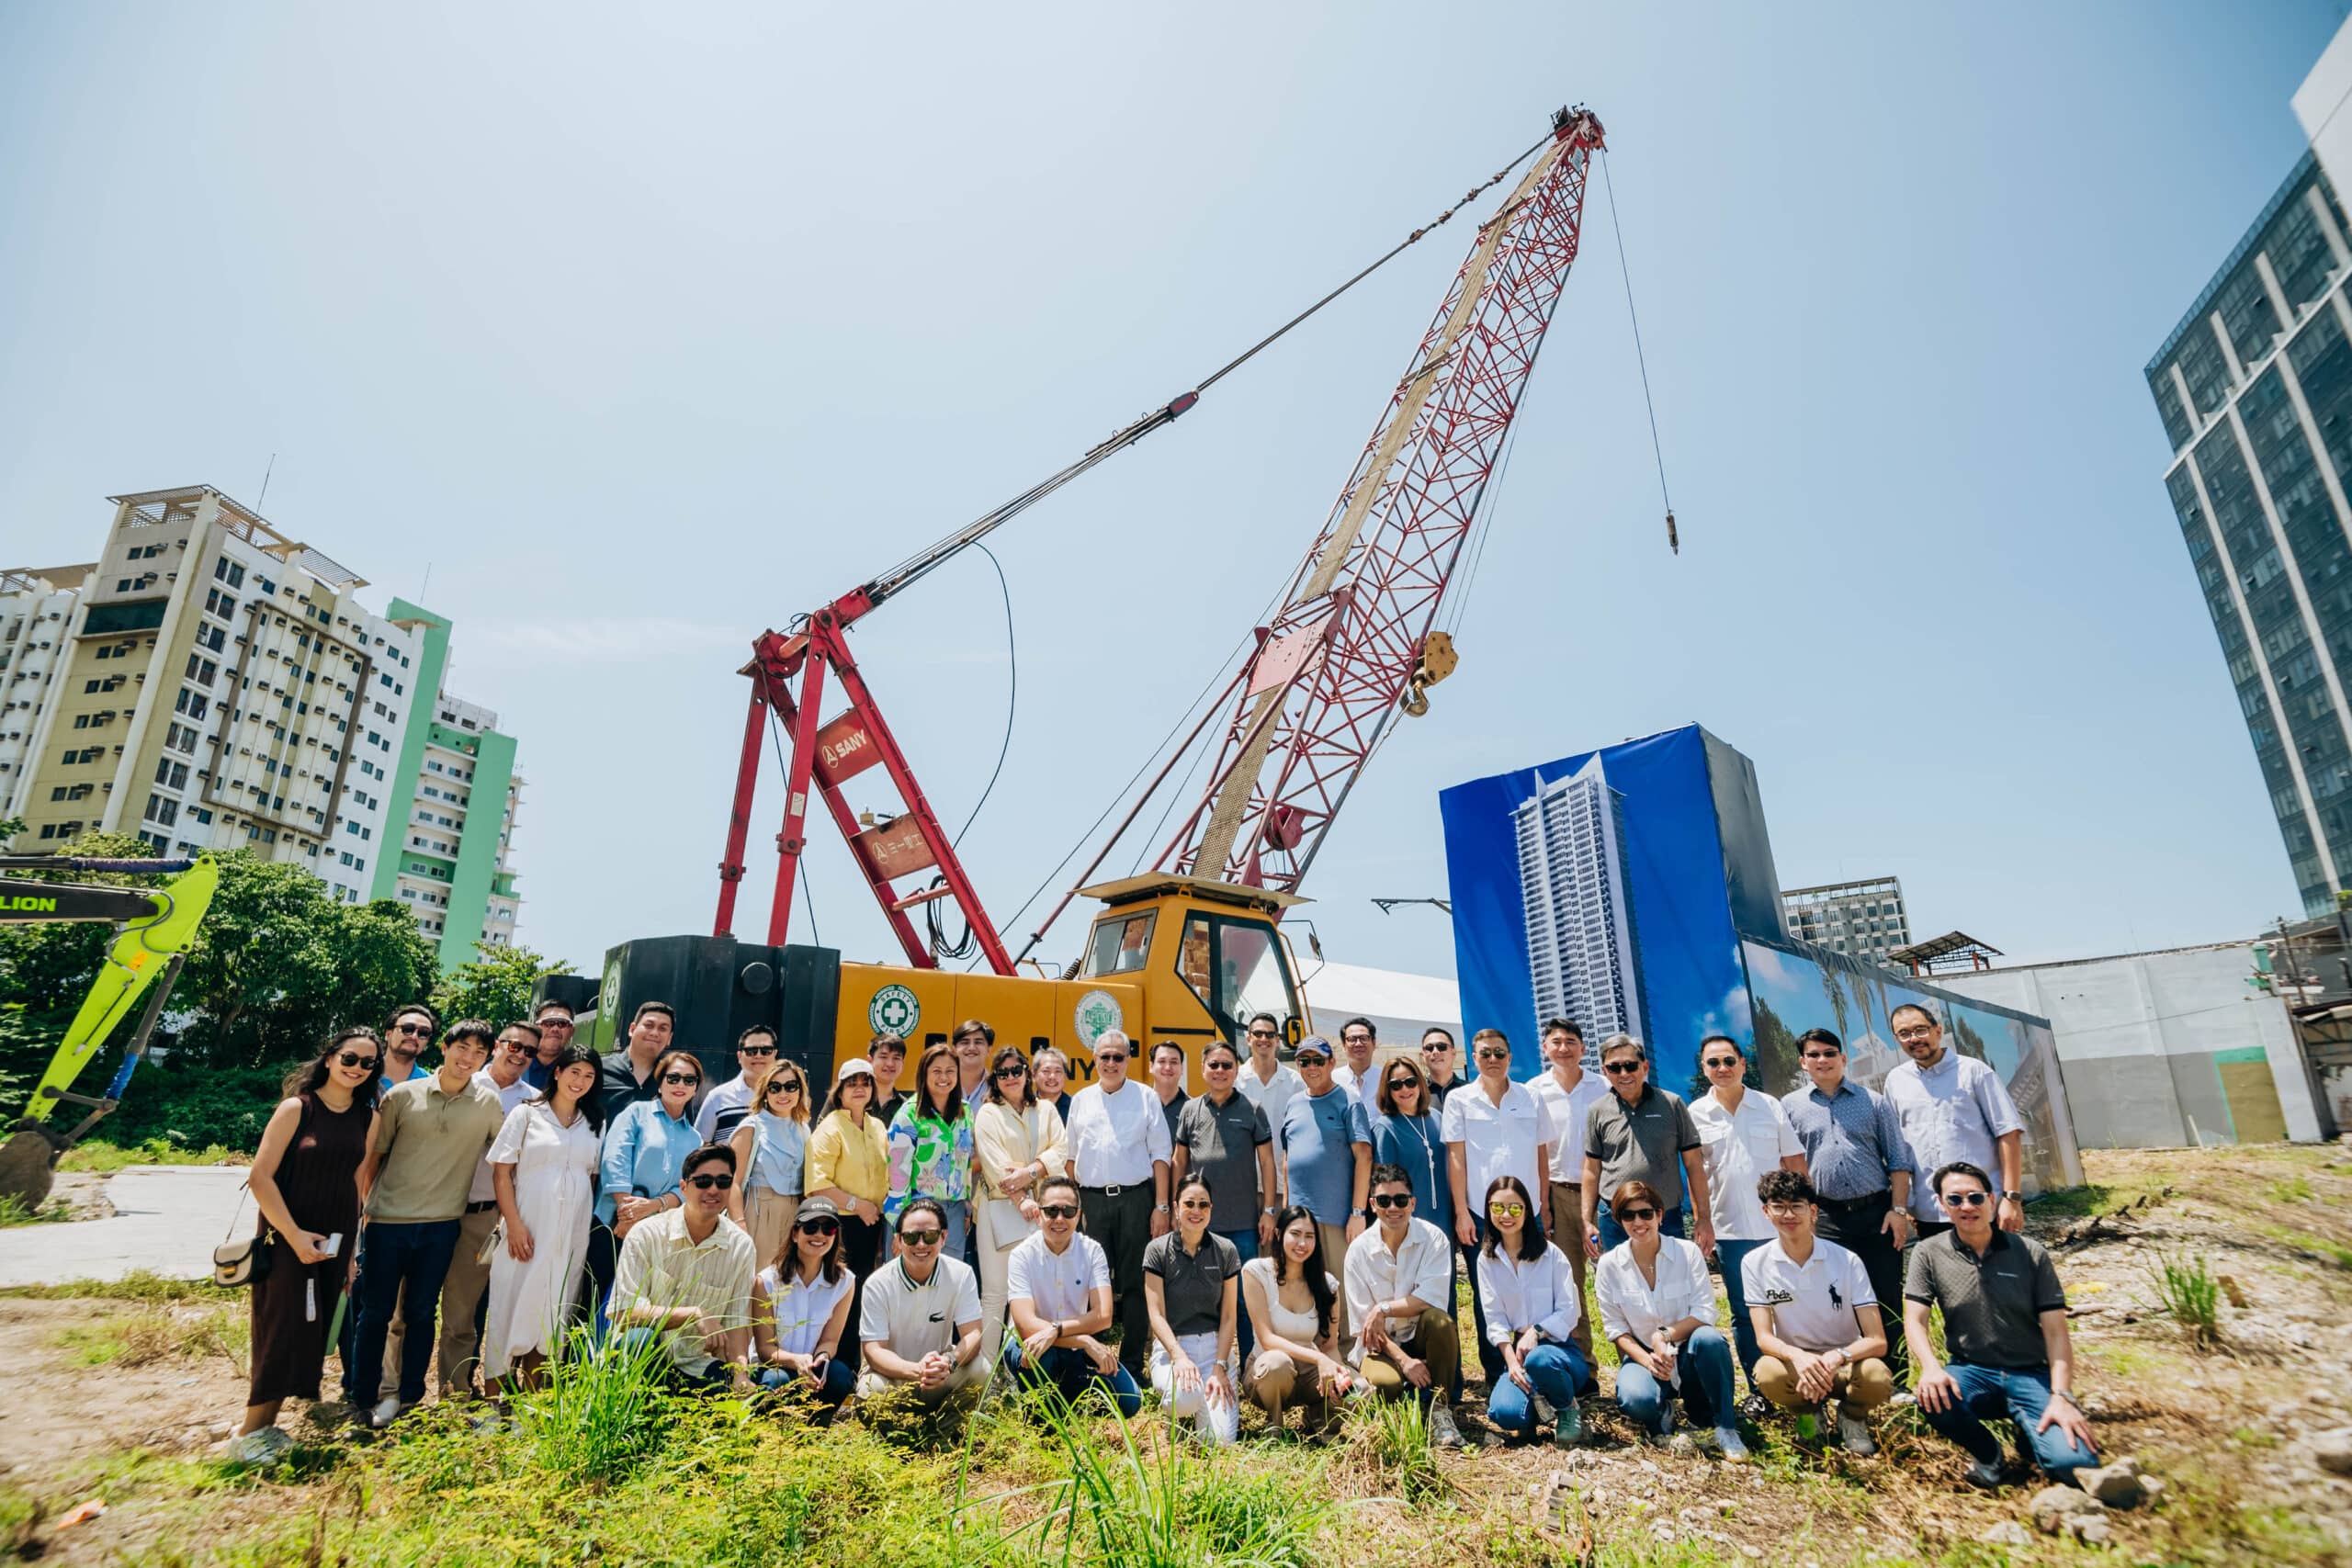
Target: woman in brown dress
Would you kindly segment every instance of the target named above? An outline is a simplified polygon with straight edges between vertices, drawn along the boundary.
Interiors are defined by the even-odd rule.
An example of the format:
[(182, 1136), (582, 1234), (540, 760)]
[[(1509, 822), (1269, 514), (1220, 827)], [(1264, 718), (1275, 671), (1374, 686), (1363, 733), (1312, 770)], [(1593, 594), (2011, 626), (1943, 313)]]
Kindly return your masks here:
[(291, 1448), (293, 1440), (275, 1425), (281, 1404), (288, 1395), (316, 1401), (335, 1303), (356, 1245), (360, 1199), (356, 1177), (370, 1142), (385, 1045), (375, 1030), (362, 1026), (338, 1031), (317, 1059), (294, 1070), (263, 1134), (248, 1180), (260, 1212), (259, 1244), (271, 1250), (267, 1271), (252, 1286), (252, 1368), (248, 1401), (240, 1434), (229, 1449), (232, 1460), (265, 1463)]

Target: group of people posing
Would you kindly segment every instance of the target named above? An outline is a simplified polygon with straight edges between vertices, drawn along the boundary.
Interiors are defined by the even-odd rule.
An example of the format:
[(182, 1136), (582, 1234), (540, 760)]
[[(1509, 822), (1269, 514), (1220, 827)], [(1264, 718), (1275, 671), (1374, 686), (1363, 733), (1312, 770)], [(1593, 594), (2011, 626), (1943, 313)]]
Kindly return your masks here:
[[(1966, 1451), (1970, 1483), (1993, 1487), (2026, 1463), (2061, 1480), (2094, 1460), (2088, 1427), (2074, 1401), (2064, 1297), (2046, 1251), (2022, 1234), (2022, 1124), (1994, 1071), (1945, 1047), (1939, 1021), (1909, 1005), (1890, 1021), (1907, 1056), (1877, 1091), (1849, 1080), (1838, 1037), (1815, 1029), (1799, 1042), (1808, 1084), (1778, 1100), (1750, 1088), (1745, 1052), (1724, 1035), (1701, 1043), (1707, 1092), (1690, 1101), (1653, 1083), (1644, 1044), (1623, 1034), (1601, 1042), (1596, 1075), (1573, 1021), (1543, 1026), (1546, 1071), (1520, 1083), (1500, 1031), (1476, 1033), (1469, 1074), (1448, 1031), (1388, 1055), (1363, 1018), (1283, 1055), (1280, 1020), (1253, 1017), (1242, 1045), (1155, 1043), (1146, 1062), (1115, 1029), (1093, 1043), (1093, 1081), (1079, 1089), (1061, 1052), (1002, 1046), (978, 1019), (922, 1051), (906, 1089), (907, 1043), (884, 1033), (818, 1089), (762, 1027), (738, 1040), (736, 1077), (711, 1086), (662, 1002), (639, 1006), (622, 1048), (602, 1057), (572, 1041), (572, 1015), (555, 1002), (503, 1029), (405, 1008), (385, 1031), (347, 1028), (290, 1078), (251, 1172), (271, 1262), (254, 1286), (253, 1378), (238, 1457), (265, 1461), (290, 1444), (275, 1421), (286, 1397), (316, 1400), (340, 1296), (345, 1401), (379, 1427), (423, 1401), (436, 1352), (444, 1397), (535, 1382), (561, 1354), (638, 1355), (682, 1388), (769, 1392), (808, 1403), (817, 1417), (897, 1387), (933, 1405), (976, 1401), (992, 1371), (1139, 1411), (1145, 1387), (1209, 1443), (1232, 1440), (1243, 1400), (1317, 1430), (1357, 1397), (1417, 1399), (1434, 1443), (1455, 1446), (1464, 1381), (1456, 1304), (1467, 1281), (1488, 1419), (1512, 1438), (1578, 1442), (1600, 1365), (1590, 1316), (1614, 1356), (1616, 1404), (1652, 1440), (1682, 1446), (1702, 1432), (1727, 1461), (1747, 1457), (1738, 1421), (1779, 1407), (1862, 1455), (1874, 1451), (1868, 1416), (1909, 1381), (1925, 1418)], [(1711, 1257), (1730, 1303), (1729, 1337), (1720, 1325)]]

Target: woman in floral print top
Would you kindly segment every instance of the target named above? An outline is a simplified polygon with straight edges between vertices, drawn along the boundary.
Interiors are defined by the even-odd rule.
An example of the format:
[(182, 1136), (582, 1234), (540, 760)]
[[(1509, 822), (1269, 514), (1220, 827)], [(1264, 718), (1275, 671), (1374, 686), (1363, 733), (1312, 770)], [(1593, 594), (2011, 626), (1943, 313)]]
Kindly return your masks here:
[(940, 1202), (946, 1213), (948, 1232), (943, 1256), (962, 1258), (969, 1223), (975, 1158), (972, 1116), (961, 1099), (959, 1066), (951, 1048), (943, 1043), (927, 1047), (920, 1061), (917, 1089), (899, 1109), (888, 1130), (890, 1192), (883, 1213), (894, 1235), (899, 1212), (914, 1197), (928, 1197)]

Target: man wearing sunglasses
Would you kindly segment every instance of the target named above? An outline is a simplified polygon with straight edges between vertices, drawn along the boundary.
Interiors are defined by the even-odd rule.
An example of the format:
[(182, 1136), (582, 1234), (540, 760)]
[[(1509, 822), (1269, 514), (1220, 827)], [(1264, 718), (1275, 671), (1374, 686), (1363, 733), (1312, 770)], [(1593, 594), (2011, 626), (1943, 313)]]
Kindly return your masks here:
[[(1502, 1176), (1515, 1177), (1530, 1194), (1545, 1190), (1551, 1160), (1550, 1150), (1561, 1136), (1544, 1103), (1526, 1086), (1510, 1080), (1511, 1048), (1502, 1031), (1489, 1028), (1476, 1031), (1471, 1043), (1478, 1077), (1448, 1098), (1441, 1120), (1441, 1139), (1446, 1144), (1455, 1237), (1473, 1279), (1487, 1222), (1471, 1208)], [(1489, 1388), (1506, 1372), (1501, 1349), (1489, 1341), (1481, 1294), (1472, 1292), (1478, 1352)]]
[[(1548, 1070), (1529, 1080), (1528, 1088), (1549, 1112), (1556, 1136), (1549, 1150), (1548, 1181), (1539, 1190), (1544, 1230), (1569, 1259), (1579, 1300), (1585, 1288), (1589, 1255), (1577, 1240), (1582, 1232), (1584, 1137), (1589, 1110), (1610, 1093), (1605, 1076), (1584, 1070), (1585, 1043), (1579, 1027), (1570, 1020), (1555, 1017), (1542, 1024), (1542, 1042)], [(1572, 1337), (1590, 1364), (1592, 1355), (1589, 1321), (1580, 1313)]]
[(1101, 1337), (1114, 1321), (1110, 1266), (1102, 1247), (1080, 1232), (1080, 1202), (1079, 1185), (1068, 1177), (1052, 1175), (1038, 1185), (1039, 1229), (1013, 1249), (1008, 1264), (1008, 1309), (1016, 1340), (1005, 1352), (1007, 1371), (1028, 1382), (1050, 1384), (1072, 1404), (1095, 1382), (1103, 1384), (1122, 1415), (1133, 1417), (1141, 1407), (1139, 1384)]
[(1371, 1197), (1378, 1223), (1350, 1244), (1344, 1263), (1344, 1286), (1349, 1318), (1359, 1329), (1351, 1358), (1379, 1397), (1398, 1397), (1409, 1390), (1426, 1411), (1431, 1440), (1441, 1447), (1459, 1448), (1462, 1440), (1446, 1397), (1459, 1368), (1459, 1330), (1449, 1310), (1453, 1297), (1453, 1249), (1438, 1226), (1414, 1216), (1414, 1197), (1409, 1174), (1401, 1167), (1383, 1163), (1371, 1168)]
[(1747, 1059), (1738, 1043), (1717, 1033), (1701, 1041), (1700, 1064), (1711, 1089), (1690, 1104), (1690, 1115), (1701, 1134), (1719, 1260), (1733, 1322), (1733, 1346), (1751, 1391), (1742, 1414), (1761, 1416), (1760, 1396), (1753, 1392), (1756, 1363), (1759, 1354), (1747, 1309), (1741, 1268), (1747, 1255), (1771, 1239), (1774, 1232), (1755, 1194), (1761, 1176), (1777, 1168), (1802, 1173), (1805, 1168), (1804, 1148), (1776, 1099), (1746, 1085)]
[(680, 1190), (681, 1207), (658, 1213), (632, 1225), (621, 1247), (611, 1298), (617, 1355), (641, 1355), (660, 1339), (670, 1378), (675, 1385), (693, 1392), (750, 1393), (754, 1388), (749, 1368), (751, 1303), (757, 1266), (754, 1246), (746, 1232), (725, 1219), (729, 1193), (736, 1179), (736, 1156), (727, 1144), (699, 1146), (686, 1156)]
[(1126, 1034), (1114, 1028), (1097, 1036), (1093, 1048), (1098, 1080), (1074, 1094), (1067, 1128), (1072, 1176), (1080, 1183), (1086, 1229), (1102, 1246), (1109, 1262), (1114, 1307), (1121, 1328), (1119, 1359), (1139, 1388), (1150, 1340), (1143, 1286), (1143, 1254), (1151, 1240), (1170, 1228), (1170, 1180), (1172, 1148), (1166, 1118), (1156, 1093), (1127, 1076), (1134, 1047)]
[(1433, 1026), (1425, 1032), (1419, 1045), (1423, 1068), (1430, 1086), (1430, 1110), (1441, 1113), (1445, 1099), (1453, 1089), (1467, 1085), (1472, 1079), (1462, 1072), (1459, 1046), (1453, 1033), (1442, 1027)]
[[(1309, 1036), (1299, 1044), (1294, 1059), (1304, 1088), (1289, 1100), (1282, 1125), (1273, 1131), (1281, 1151), (1282, 1180), (1288, 1201), (1306, 1208), (1316, 1220), (1327, 1261), (1344, 1258), (1347, 1248), (1363, 1232), (1371, 1214), (1372, 1135), (1368, 1113), (1353, 1093), (1334, 1081), (1332, 1046), (1320, 1036)], [(1353, 1332), (1343, 1303), (1335, 1325), (1342, 1342)]]
[(412, 1004), (396, 1011), (388, 1022), (384, 1033), (386, 1044), (385, 1066), (379, 1086), (379, 1097), (397, 1084), (430, 1076), (418, 1061), (422, 1054), (431, 1045), (439, 1027), (436, 1012), (423, 1004)]
[(1715, 1244), (1702, 1139), (1686, 1103), (1678, 1096), (1650, 1083), (1647, 1047), (1632, 1036), (1618, 1033), (1602, 1042), (1600, 1062), (1612, 1092), (1588, 1110), (1582, 1197), (1586, 1252), (1595, 1260), (1628, 1238), (1607, 1208), (1610, 1197), (1628, 1181), (1640, 1179), (1662, 1196), (1659, 1235), (1684, 1238), (1686, 1208), (1696, 1223), (1691, 1238), (1704, 1253), (1713, 1254)]
[(1279, 1051), (1283, 1037), (1281, 1023), (1272, 1013), (1259, 1012), (1248, 1021), (1244, 1036), (1250, 1057), (1237, 1076), (1237, 1086), (1243, 1095), (1264, 1113), (1269, 1130), (1280, 1129), (1291, 1097), (1304, 1089), (1303, 1081), (1295, 1069), (1280, 1061)]
[[(437, 1369), (444, 1397), (472, 1393), (478, 1369), (481, 1334), (477, 1320), (489, 1284), (491, 1240), (500, 1220), (489, 1153), (487, 1149), (478, 1163), (460, 1226), (458, 1244), (441, 1290)], [(475, 1082), (499, 1097), (502, 1127), (505, 1114), (538, 1093), (526, 1081), (526, 1068), (536, 1058), (539, 1032), (530, 1024), (514, 1023), (500, 1031), (486, 1066), (475, 1077)], [(388, 1367), (396, 1362), (405, 1326), (397, 1320), (387, 1353)], [(481, 1025), (480, 1020), (452, 1025), (451, 1034)]]
[[(2004, 1449), (1987, 1419), (2004, 1417), (2030, 1449), (2031, 1460), (2054, 1483), (2073, 1483), (2076, 1471), (2098, 1461), (2087, 1421), (2071, 1393), (2073, 1361), (2065, 1296), (2049, 1253), (2040, 1243), (1997, 1225), (1995, 1190), (1986, 1170), (1969, 1162), (1952, 1162), (1935, 1171), (1932, 1185), (1952, 1224), (1911, 1248), (1906, 1269), (1905, 1326), (1917, 1375), (1917, 1408), (1931, 1427), (1970, 1454), (1966, 1481), (1988, 1491), (2003, 1483)], [(1946, 1358), (1937, 1356), (1929, 1312), (1941, 1309)]]
[(764, 1025), (755, 1024), (741, 1032), (736, 1050), (740, 1072), (734, 1078), (707, 1093), (695, 1120), (696, 1131), (705, 1143), (729, 1140), (736, 1126), (750, 1113), (751, 1080), (754, 1074), (766, 1070), (776, 1059), (778, 1046), (776, 1032)]
[(897, 1256), (866, 1280), (859, 1311), (865, 1367), (857, 1387), (866, 1398), (894, 1387), (911, 1387), (925, 1404), (975, 1404), (984, 1385), (986, 1364), (980, 1358), (981, 1310), (976, 1274), (959, 1258), (941, 1256), (947, 1234), (945, 1211), (935, 1199), (920, 1197), (910, 1200), (898, 1214)]
[(534, 1062), (526, 1068), (526, 1080), (536, 1089), (544, 1090), (552, 1080), (552, 1064), (564, 1047), (572, 1042), (575, 1032), (574, 1015), (568, 1005), (552, 998), (539, 1002), (534, 1010), (533, 1025), (538, 1031), (538, 1044)]

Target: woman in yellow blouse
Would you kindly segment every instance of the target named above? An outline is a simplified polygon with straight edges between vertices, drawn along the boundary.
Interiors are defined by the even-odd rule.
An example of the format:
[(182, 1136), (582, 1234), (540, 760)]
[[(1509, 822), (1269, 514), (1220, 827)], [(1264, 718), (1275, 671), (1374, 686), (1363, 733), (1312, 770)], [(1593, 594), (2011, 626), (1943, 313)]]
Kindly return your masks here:
[[(873, 1067), (865, 1058), (853, 1058), (842, 1065), (820, 1121), (808, 1138), (803, 1189), (806, 1197), (826, 1197), (837, 1207), (842, 1224), (843, 1256), (860, 1286), (882, 1260), (881, 1206), (890, 1192), (887, 1127), (876, 1111), (876, 1083)], [(857, 1304), (854, 1303), (850, 1323), (859, 1322)]]
[(1036, 1231), (1038, 1210), (1032, 1194), (1039, 1180), (1066, 1172), (1068, 1153), (1064, 1126), (1052, 1102), (1038, 1100), (1030, 1077), (1030, 1065), (1016, 1047), (1007, 1046), (998, 1051), (990, 1066), (989, 1094), (975, 1118), (977, 1239), (981, 1291), (983, 1357), (992, 1361), (1000, 1348), (1007, 1302), (1010, 1250)]

